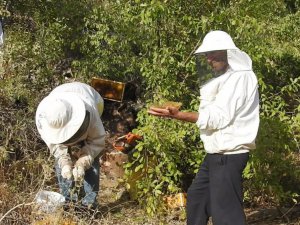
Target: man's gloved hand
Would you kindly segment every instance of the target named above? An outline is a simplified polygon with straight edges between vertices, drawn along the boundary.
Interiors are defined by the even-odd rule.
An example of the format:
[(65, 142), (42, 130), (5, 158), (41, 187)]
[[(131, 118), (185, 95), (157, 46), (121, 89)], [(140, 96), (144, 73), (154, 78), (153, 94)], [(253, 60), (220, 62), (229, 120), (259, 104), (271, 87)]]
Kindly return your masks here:
[(72, 167), (69, 165), (64, 165), (61, 170), (61, 174), (63, 178), (70, 180), (72, 177)]
[(83, 167), (79, 165), (76, 166), (76, 164), (73, 170), (74, 181), (76, 182), (80, 182), (81, 183), (83, 181), (85, 173), (84, 167)]
[(81, 183), (83, 181), (85, 173), (85, 170), (89, 168), (92, 162), (92, 160), (90, 156), (86, 155), (82, 155), (76, 162), (74, 166), (73, 173), (75, 183), (76, 182)]

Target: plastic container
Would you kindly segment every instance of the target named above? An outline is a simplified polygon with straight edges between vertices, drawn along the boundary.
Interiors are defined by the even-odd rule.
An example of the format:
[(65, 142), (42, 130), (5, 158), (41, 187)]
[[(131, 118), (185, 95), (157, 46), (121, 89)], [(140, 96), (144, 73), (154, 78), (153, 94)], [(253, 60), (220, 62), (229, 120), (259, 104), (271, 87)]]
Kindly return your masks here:
[(134, 134), (130, 132), (129, 133), (116, 139), (113, 144), (113, 146), (115, 149), (124, 153), (127, 154), (136, 146), (138, 140), (142, 140), (142, 137), (140, 135)]
[(35, 201), (39, 210), (46, 213), (52, 213), (56, 211), (58, 209), (62, 207), (65, 202), (65, 197), (59, 193), (51, 191), (41, 190), (36, 194)]

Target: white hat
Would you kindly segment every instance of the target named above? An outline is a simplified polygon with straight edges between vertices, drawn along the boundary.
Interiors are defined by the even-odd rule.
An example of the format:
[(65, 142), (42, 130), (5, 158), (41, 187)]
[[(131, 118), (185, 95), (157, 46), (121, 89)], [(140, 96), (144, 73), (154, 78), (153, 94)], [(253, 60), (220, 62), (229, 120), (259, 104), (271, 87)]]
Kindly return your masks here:
[(82, 124), (84, 120), (86, 112), (85, 105), (83, 101), (80, 97), (73, 93), (61, 93), (59, 94), (51, 94), (44, 98), (40, 103), (37, 109), (36, 114), (36, 124), (38, 131), (45, 142), (53, 144), (59, 144), (64, 142), (68, 140), (78, 131)]
[(217, 31), (212, 31), (210, 32), (205, 36), (201, 45), (195, 52), (195, 54), (197, 54), (212, 51), (225, 50), (229, 50), (238, 49), (235, 45), (230, 35), (223, 31)]

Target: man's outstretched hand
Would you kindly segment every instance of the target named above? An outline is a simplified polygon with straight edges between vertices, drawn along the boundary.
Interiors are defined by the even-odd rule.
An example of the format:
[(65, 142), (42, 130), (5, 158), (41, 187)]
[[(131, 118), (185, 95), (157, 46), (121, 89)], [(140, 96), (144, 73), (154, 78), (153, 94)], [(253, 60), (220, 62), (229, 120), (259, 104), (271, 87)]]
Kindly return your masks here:
[(197, 122), (199, 115), (199, 113), (197, 112), (186, 112), (178, 111), (180, 110), (176, 107), (169, 106), (165, 108), (154, 107), (150, 107), (148, 110), (148, 113), (155, 116), (163, 117), (172, 118), (183, 121), (195, 123)]
[(179, 111), (178, 108), (169, 106), (169, 107), (164, 108), (150, 107), (150, 109), (148, 111), (149, 114), (157, 116), (165, 117), (176, 118), (177, 115)]

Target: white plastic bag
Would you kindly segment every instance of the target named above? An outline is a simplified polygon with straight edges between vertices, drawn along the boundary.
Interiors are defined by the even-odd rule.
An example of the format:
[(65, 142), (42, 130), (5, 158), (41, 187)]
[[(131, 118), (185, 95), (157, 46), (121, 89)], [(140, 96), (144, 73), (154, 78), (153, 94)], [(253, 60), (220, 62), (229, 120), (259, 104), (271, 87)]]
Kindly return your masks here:
[(55, 212), (58, 208), (62, 207), (65, 202), (65, 197), (62, 195), (56, 192), (50, 191), (41, 190), (36, 194), (35, 201), (37, 205), (39, 210), (46, 213), (51, 213)]

